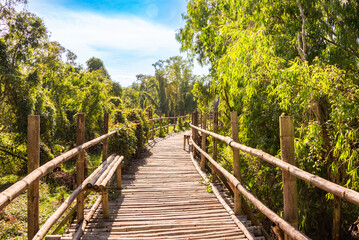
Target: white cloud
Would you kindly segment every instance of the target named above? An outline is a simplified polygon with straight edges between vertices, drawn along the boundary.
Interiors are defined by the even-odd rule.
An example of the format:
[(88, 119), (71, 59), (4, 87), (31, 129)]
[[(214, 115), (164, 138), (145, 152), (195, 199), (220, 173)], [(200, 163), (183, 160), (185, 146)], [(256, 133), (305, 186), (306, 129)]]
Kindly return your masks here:
[[(175, 30), (165, 26), (149, 22), (135, 16), (120, 15), (114, 16), (105, 16), (89, 12), (75, 12), (66, 8), (53, 5), (40, 1), (29, 1), (29, 9), (40, 17), (44, 19), (45, 24), (51, 33), (51, 40), (57, 41), (66, 48), (75, 53), (78, 57), (78, 61), (83, 64), (90, 58), (94, 56), (99, 58), (103, 61), (113, 80), (117, 81), (123, 86), (128, 86), (134, 81), (137, 74), (153, 74), (154, 70), (152, 64), (161, 59), (166, 59), (172, 56), (179, 55), (179, 44), (175, 39)], [(155, 9), (151, 9), (150, 14), (156, 14)]]

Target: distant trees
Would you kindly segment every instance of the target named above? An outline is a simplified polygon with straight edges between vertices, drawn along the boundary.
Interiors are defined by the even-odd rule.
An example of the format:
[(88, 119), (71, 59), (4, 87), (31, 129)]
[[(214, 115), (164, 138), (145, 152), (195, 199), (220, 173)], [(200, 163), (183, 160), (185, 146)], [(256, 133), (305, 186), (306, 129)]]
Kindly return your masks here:
[(161, 60), (153, 64), (155, 71), (154, 76), (144, 75), (137, 75), (137, 82), (132, 84), (132, 86), (124, 90), (124, 102), (126, 107), (138, 107), (144, 109), (151, 109), (159, 114), (169, 114), (172, 116), (176, 113), (177, 115), (189, 113), (195, 109), (196, 105), (196, 100), (193, 95), (192, 91), (193, 85), (197, 77), (192, 72), (191, 65), (180, 56), (176, 56), (170, 58), (165, 61)]
[[(237, 111), (239, 115), (240, 141), (245, 144), (262, 149), (274, 155), (279, 154), (278, 119), (279, 115), (290, 115), (296, 118), (296, 150), (298, 165), (302, 168), (342, 185), (358, 190), (358, 172), (359, 160), (356, 146), (359, 124), (357, 115), (359, 103), (358, 85), (359, 73), (359, 3), (355, 1), (322, 1), (300, 0), (292, 1), (250, 0), (228, 1), (190, 0), (184, 18), (186, 24), (177, 34), (177, 38), (181, 43), (182, 50), (189, 52), (198, 59), (200, 63), (208, 63), (211, 67), (211, 80), (195, 83), (195, 95), (199, 97), (199, 108), (206, 109), (219, 97), (219, 110), (223, 113), (222, 120), (229, 129), (229, 111)], [(311, 236), (319, 235), (321, 239), (331, 236), (334, 240), (339, 238), (339, 229), (348, 229), (348, 222), (340, 221), (340, 215), (353, 221), (359, 214), (359, 209), (350, 207), (328, 193), (325, 197), (322, 192), (304, 184), (300, 184), (300, 228)], [(261, 175), (251, 174), (245, 170), (244, 178), (250, 188), (262, 199), (279, 210), (281, 204), (274, 187), (270, 193), (264, 185), (269, 181), (280, 182), (281, 178), (265, 164), (259, 163), (254, 164), (244, 157), (247, 166)], [(328, 199), (333, 199), (332, 204), (327, 204)], [(326, 229), (318, 233), (317, 229)], [(347, 233), (341, 231), (342, 237)], [(330, 223), (326, 219), (334, 219)], [(330, 232), (332, 226), (332, 234), (324, 234)], [(222, 148), (222, 154), (227, 153)]]
[[(41, 144), (42, 160), (45, 161), (74, 144), (75, 138), (75, 119), (78, 112), (86, 112), (86, 132), (87, 138), (93, 138), (97, 132), (101, 133), (103, 114), (119, 107), (121, 103), (115, 99), (122, 96), (122, 88), (118, 83), (112, 82), (101, 60), (97, 58), (92, 58), (87, 61), (87, 69), (85, 70), (75, 63), (76, 55), (62, 47), (59, 43), (49, 41), (47, 30), (40, 18), (27, 11), (16, 11), (15, 6), (26, 1), (6, 1), (0, 4), (0, 108), (0, 162), (2, 166), (0, 174), (4, 174), (11, 169), (12, 173), (26, 171), (26, 147), (27, 115), (34, 114), (41, 115)], [(66, 52), (67, 62), (61, 59)]]

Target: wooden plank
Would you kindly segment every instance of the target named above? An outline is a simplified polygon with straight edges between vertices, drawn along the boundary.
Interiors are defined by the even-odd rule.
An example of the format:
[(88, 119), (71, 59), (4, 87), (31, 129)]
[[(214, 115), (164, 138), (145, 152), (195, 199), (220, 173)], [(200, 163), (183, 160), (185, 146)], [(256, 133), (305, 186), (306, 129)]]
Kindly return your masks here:
[[(94, 214), (94, 218), (90, 220), (84, 231), (83, 239), (186, 239), (190, 238), (199, 239), (243, 239), (244, 235), (233, 222), (226, 211), (212, 194), (206, 191), (206, 185), (200, 182), (200, 177), (192, 164), (188, 154), (182, 148), (183, 134), (173, 134), (168, 139), (158, 142), (151, 150), (149, 157), (139, 160), (126, 169), (126, 174), (122, 175), (122, 184), (121, 195), (115, 200), (108, 202), (108, 214), (104, 208), (99, 208)], [(76, 230), (74, 223), (69, 230), (70, 235)], [(107, 215), (108, 219), (103, 219), (103, 215)]]

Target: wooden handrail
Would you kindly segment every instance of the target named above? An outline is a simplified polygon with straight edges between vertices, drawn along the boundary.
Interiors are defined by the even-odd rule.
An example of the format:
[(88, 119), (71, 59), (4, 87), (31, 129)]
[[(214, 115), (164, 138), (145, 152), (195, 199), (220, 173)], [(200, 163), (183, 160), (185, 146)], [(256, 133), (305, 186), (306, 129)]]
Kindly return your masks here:
[(232, 147), (256, 157), (257, 157), (289, 173), (294, 176), (307, 182), (319, 188), (335, 195), (347, 201), (359, 206), (359, 193), (353, 190), (344, 187), (327, 180), (318, 176), (305, 171), (293, 165), (287, 163), (271, 155), (260, 150), (256, 149), (240, 144), (236, 142), (231, 138), (227, 136), (223, 136), (200, 128), (190, 124), (191, 127), (197, 130), (213, 137), (223, 142)]
[(103, 135), (99, 137), (85, 143), (64, 153), (50, 161), (28, 174), (27, 176), (15, 183), (4, 191), (0, 193), (0, 210), (1, 210), (28, 188), (29, 185), (35, 181), (41, 178), (50, 172), (58, 166), (73, 157), (77, 155), (82, 151), (87, 149), (94, 145), (115, 134), (116, 130), (111, 132)]
[[(275, 223), (293, 239), (304, 240), (311, 239), (296, 229), (266, 206), (261, 202), (253, 195), (246, 189), (245, 189), (237, 179), (219, 164), (214, 160), (204, 151), (195, 143), (191, 136), (191, 141), (194, 147), (210, 161), (212, 165), (226, 177), (228, 181), (232, 183), (235, 188), (249, 200), (264, 214), (272, 221)], [(202, 131), (198, 127), (197, 130)]]
[(107, 160), (100, 165), (93, 173), (82, 182), (65, 201), (55, 212), (51, 217), (47, 219), (47, 220), (37, 233), (33, 239), (39, 240), (43, 238), (50, 229), (56, 222), (76, 198), (77, 196), (87, 188), (87, 184), (91, 182), (92, 180), (96, 180), (103, 176), (107, 177), (108, 176), (112, 176), (114, 172), (113, 170), (112, 175), (110, 175), (103, 171), (103, 169), (105, 169), (111, 171), (113, 166), (116, 171), (117, 167), (117, 165), (115, 168), (113, 163), (120, 162), (123, 160), (123, 157), (117, 156), (116, 157), (110, 156)]

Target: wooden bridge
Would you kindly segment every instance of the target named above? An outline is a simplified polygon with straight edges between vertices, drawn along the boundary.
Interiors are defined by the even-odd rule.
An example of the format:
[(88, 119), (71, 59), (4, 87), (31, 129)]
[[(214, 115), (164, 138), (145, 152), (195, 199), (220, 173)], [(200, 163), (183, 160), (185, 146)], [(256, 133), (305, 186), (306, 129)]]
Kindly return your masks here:
[[(169, 136), (165, 139), (155, 143), (154, 147), (141, 159), (131, 164), (129, 170), (122, 177), (122, 187), (121, 196), (115, 200), (109, 202), (109, 217), (104, 219), (102, 206), (98, 209), (87, 225), (82, 239), (205, 239), (248, 239), (245, 235), (233, 221), (214, 194), (208, 192), (204, 183), (192, 162), (189, 153), (182, 148), (183, 140), (183, 133)], [(64, 236), (60, 239), (71, 239), (76, 230), (76, 224), (73, 224), (68, 235)], [(251, 225), (244, 216), (239, 217), (247, 225)], [(250, 230), (257, 230), (253, 226)]]
[[(104, 135), (87, 142), (84, 141), (84, 114), (78, 114), (77, 147), (59, 156), (39, 167), (39, 149), (40, 141), (39, 116), (29, 116), (28, 145), (29, 173), (26, 177), (11, 186), (0, 194), (0, 210), (7, 206), (15, 198), (28, 189), (28, 239), (190, 239), (262, 239), (270, 237), (259, 225), (245, 200), (249, 201), (278, 227), (286, 239), (310, 239), (297, 230), (297, 216), (296, 179), (298, 178), (359, 206), (359, 193), (336, 184), (295, 167), (293, 146), (294, 140), (292, 118), (283, 116), (280, 120), (282, 160), (261, 151), (238, 143), (237, 113), (233, 112), (231, 116), (231, 134), (233, 138), (217, 134), (218, 114), (213, 114), (213, 132), (206, 130), (207, 118), (204, 114), (199, 128), (198, 113), (192, 113), (191, 132), (173, 134), (163, 139), (154, 138), (154, 131), (171, 126), (175, 127), (177, 118), (187, 119), (187, 116), (150, 119), (152, 135), (151, 148), (141, 159), (132, 162), (122, 176), (123, 157), (114, 155), (107, 157), (107, 139), (117, 132), (108, 132), (108, 115), (105, 114)], [(240, 175), (239, 150), (259, 158), (281, 169), (283, 174), (284, 219), (265, 206), (242, 185)], [(39, 180), (58, 166), (77, 155), (77, 188), (45, 223), (39, 228)], [(103, 162), (92, 174), (85, 179), (84, 172), (84, 151), (88, 148), (103, 141)], [(216, 162), (216, 148), (217, 140), (229, 145), (233, 151), (233, 175)], [(76, 220), (65, 235), (56, 235), (63, 223), (71, 217), (76, 212)], [(77, 204), (53, 232), (49, 236), (48, 232), (75, 199)], [(87, 195), (92, 191), (100, 192), (100, 197), (89, 208), (85, 208), (84, 201)], [(109, 189), (120, 189), (120, 196), (109, 202)], [(206, 137), (213, 137), (213, 151), (211, 155), (207, 152)], [(110, 183), (113, 175), (117, 176), (113, 187)], [(212, 173), (212, 179), (208, 179), (205, 170)], [(163, 119), (167, 120), (167, 126), (162, 126)], [(233, 200), (228, 198), (227, 193), (234, 196)], [(176, 121), (170, 125), (170, 118)], [(158, 122), (155, 129), (154, 121)]]

